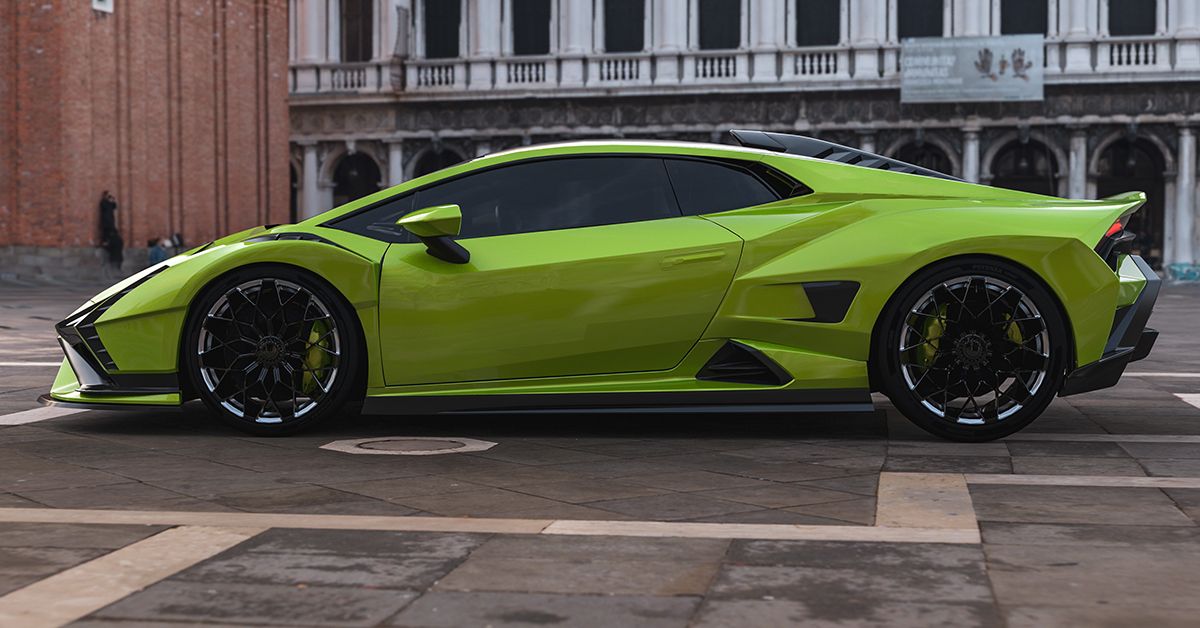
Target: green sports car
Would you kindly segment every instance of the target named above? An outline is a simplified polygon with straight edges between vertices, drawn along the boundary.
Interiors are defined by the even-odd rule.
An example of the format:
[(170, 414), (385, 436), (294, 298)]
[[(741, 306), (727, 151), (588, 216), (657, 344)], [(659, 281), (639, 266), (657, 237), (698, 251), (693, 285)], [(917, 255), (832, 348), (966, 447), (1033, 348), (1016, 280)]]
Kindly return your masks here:
[(44, 403), (99, 408), (163, 409), (198, 398), (227, 423), (255, 434), (287, 434), (359, 407), (365, 413), (704, 412), (868, 411), (877, 390), (920, 427), (946, 438), (978, 442), (1011, 434), (1032, 422), (1054, 398), (1115, 385), (1128, 363), (1147, 356), (1158, 333), (1145, 327), (1161, 282), (1144, 261), (1128, 252), (1133, 235), (1123, 227), (1146, 199), (1141, 192), (1098, 200), (1068, 200), (972, 184), (902, 162), (812, 138), (759, 131), (732, 131), (740, 146), (647, 141), (596, 141), (534, 146), (481, 157), (371, 195), (296, 224), (254, 228), (188, 251), (108, 288), (56, 326), (66, 358)]

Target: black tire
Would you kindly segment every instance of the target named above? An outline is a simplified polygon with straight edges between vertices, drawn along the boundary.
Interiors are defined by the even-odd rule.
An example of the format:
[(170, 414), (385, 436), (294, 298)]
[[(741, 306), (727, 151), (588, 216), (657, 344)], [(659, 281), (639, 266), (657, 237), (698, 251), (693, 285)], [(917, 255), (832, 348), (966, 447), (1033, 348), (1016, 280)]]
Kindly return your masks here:
[(236, 270), (209, 284), (191, 305), (181, 348), (180, 368), (189, 387), (221, 421), (241, 431), (258, 436), (281, 436), (298, 432), (345, 411), (362, 397), (360, 374), (361, 336), (354, 313), (339, 293), (326, 282), (302, 270), (282, 265), (259, 265)]
[(922, 270), (899, 289), (884, 312), (873, 339), (873, 369), (876, 382), (898, 410), (918, 426), (935, 435), (955, 441), (980, 442), (1002, 438), (1021, 430), (1041, 415), (1061, 387), (1072, 349), (1069, 336), (1059, 304), (1040, 280), (1022, 267), (990, 257), (962, 257)]

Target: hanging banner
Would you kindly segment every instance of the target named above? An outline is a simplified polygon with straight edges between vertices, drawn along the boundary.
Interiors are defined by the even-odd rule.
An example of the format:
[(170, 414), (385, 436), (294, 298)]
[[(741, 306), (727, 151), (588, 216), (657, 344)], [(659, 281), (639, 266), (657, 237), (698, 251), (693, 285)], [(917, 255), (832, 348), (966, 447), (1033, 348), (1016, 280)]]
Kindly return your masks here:
[(1044, 96), (1044, 37), (1040, 35), (1013, 35), (1009, 36), (956, 38), (914, 38), (903, 40), (901, 50), (901, 103), (1009, 101), (1042, 101)]

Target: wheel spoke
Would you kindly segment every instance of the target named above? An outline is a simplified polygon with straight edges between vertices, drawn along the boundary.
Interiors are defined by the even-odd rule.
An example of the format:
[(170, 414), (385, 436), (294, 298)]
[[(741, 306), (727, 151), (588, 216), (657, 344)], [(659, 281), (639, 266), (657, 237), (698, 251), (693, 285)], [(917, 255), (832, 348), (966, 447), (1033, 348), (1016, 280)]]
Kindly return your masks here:
[(984, 275), (964, 275), (933, 285), (908, 311), (895, 346), (906, 385), (914, 399), (948, 422), (972, 425), (995, 424), (1028, 404), (1040, 389), (1050, 364), (1049, 335), (1046, 322), (1032, 300), (1015, 285)]
[(340, 369), (340, 330), (328, 307), (309, 290), (287, 280), (266, 278), (246, 282), (225, 291), (202, 320), (197, 356), (202, 382), (207, 390), (226, 410), (247, 421), (265, 423), (278, 423), (292, 420), (316, 407), (331, 390)]

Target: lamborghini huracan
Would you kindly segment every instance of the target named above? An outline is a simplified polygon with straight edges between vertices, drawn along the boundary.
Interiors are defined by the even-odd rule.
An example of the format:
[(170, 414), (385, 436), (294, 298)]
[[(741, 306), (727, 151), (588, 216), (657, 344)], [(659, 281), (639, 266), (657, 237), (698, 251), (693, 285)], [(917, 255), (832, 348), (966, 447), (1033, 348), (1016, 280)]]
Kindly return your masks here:
[(1055, 397), (1113, 386), (1130, 362), (1147, 356), (1158, 334), (1146, 326), (1161, 280), (1129, 247), (1135, 236), (1124, 227), (1146, 198), (1138, 192), (1097, 200), (1068, 200), (974, 184), (874, 154), (807, 137), (759, 131), (732, 131), (736, 145), (651, 141), (592, 141), (533, 146), (489, 155), (406, 182), (295, 224), (253, 228), (195, 248), (128, 278), (97, 295), (56, 326), (66, 358), (44, 403), (106, 409), (176, 407), (197, 397), (219, 418), (254, 435), (286, 434), (347, 413), (814, 412), (869, 411), (876, 391), (919, 426), (945, 438), (977, 442), (1007, 436), (1035, 420)]

